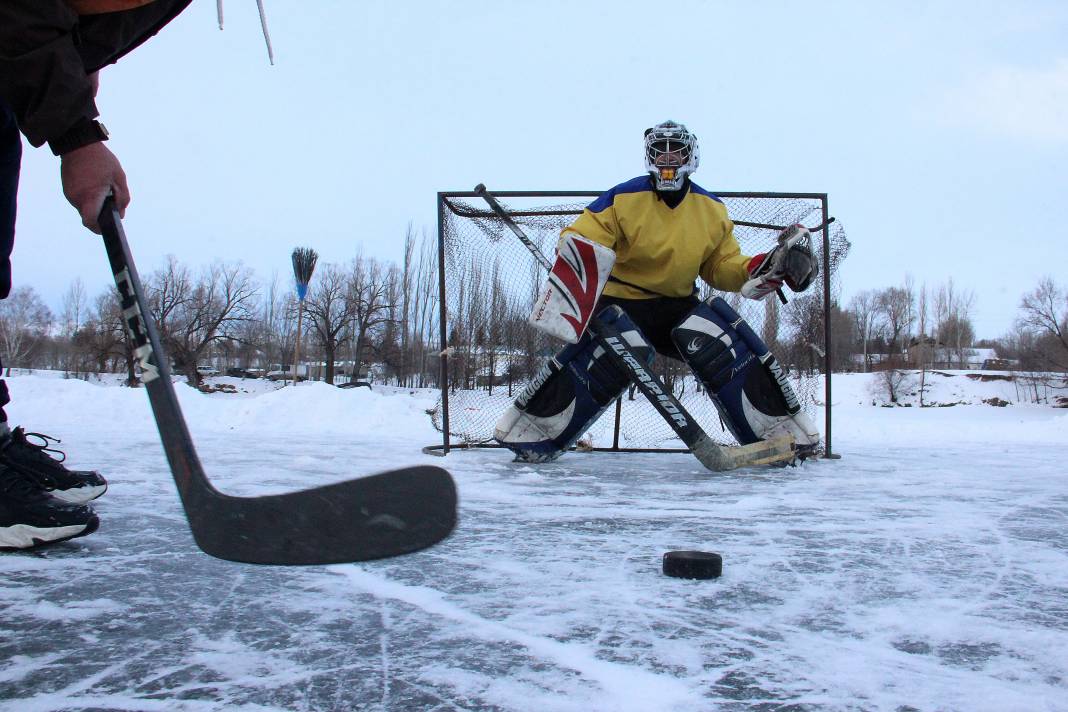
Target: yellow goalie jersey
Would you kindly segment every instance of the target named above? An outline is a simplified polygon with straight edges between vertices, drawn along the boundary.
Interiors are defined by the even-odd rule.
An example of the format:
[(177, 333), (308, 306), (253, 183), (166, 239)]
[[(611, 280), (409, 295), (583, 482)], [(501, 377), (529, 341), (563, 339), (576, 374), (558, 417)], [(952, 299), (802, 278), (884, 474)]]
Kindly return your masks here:
[(737, 292), (748, 278), (749, 257), (742, 255), (733, 233), (733, 225), (721, 200), (691, 181), (687, 193), (676, 207), (670, 207), (657, 195), (647, 174), (615, 186), (590, 204), (568, 230), (614, 250), (616, 254), (616, 263), (603, 294), (624, 299), (644, 299), (658, 296), (687, 297), (693, 292), (695, 279), (699, 276), (714, 289)]

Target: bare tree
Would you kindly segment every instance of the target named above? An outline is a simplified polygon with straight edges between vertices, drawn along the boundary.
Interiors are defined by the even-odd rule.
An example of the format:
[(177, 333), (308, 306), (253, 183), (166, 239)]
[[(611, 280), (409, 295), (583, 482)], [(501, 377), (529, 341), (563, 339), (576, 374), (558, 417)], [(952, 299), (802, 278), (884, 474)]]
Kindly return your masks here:
[(1060, 287), (1050, 276), (1041, 279), (1036, 288), (1021, 299), (1019, 324), (1023, 329), (1032, 333), (1036, 338), (1033, 350), (1040, 361), (1059, 370), (1068, 370), (1068, 291)]
[(16, 287), (6, 299), (0, 301), (0, 347), (9, 376), (11, 367), (25, 365), (39, 339), (46, 335), (51, 326), (53, 318), (51, 311), (31, 286)]
[(86, 362), (83, 368), (101, 372), (116, 371), (120, 363), (127, 373), (127, 385), (132, 387), (138, 384), (135, 367), (136, 360), (133, 353), (133, 347), (129, 340), (118, 294), (112, 286), (102, 292), (95, 298), (93, 308), (83, 326), (75, 335), (73, 339), (80, 353), (84, 355)]
[(911, 285), (907, 283), (905, 287), (890, 287), (877, 292), (877, 307), (882, 318), (888, 347), (888, 354), (892, 359), (904, 351), (904, 342), (912, 328), (915, 317), (914, 296)]
[(413, 224), (409, 222), (406, 229), (404, 245), (403, 261), (400, 276), (400, 360), (398, 364), (398, 385), (408, 385), (409, 373), (411, 369), (412, 359), (412, 342), (410, 333), (413, 295), (413, 286), (418, 277), (415, 271), (415, 250), (416, 242)]
[[(821, 372), (824, 363), (824, 302), (821, 293), (816, 292), (797, 296), (781, 309), (782, 323), (792, 335), (792, 339), (785, 344), (783, 362), (813, 374)], [(841, 368), (848, 357), (849, 352), (848, 343), (837, 340), (838, 336), (852, 334), (852, 319), (843, 320), (848, 328), (843, 328), (842, 311), (833, 303), (830, 308), (832, 323), (838, 331), (832, 333), (836, 335), (836, 341), (832, 345), (831, 368)]]
[(438, 324), (437, 313), (438, 290), (437, 277), (437, 240), (431, 240), (425, 228), (421, 233), (417, 253), (406, 239), (404, 278), (408, 290), (401, 295), (405, 305), (402, 312), (408, 334), (406, 342), (406, 368), (419, 376), (406, 385), (424, 387), (431, 378), (436, 379), (438, 362), (430, 357), (438, 350), (434, 346), (439, 336), (434, 330)]
[(273, 364), (278, 364), (282, 370), (286, 370), (295, 344), (295, 318), (297, 301), (294, 293), (280, 286), (277, 271), (265, 288), (265, 294), (257, 322), (260, 332), (260, 343), (265, 366), (269, 367)]
[(88, 301), (84, 285), (80, 278), (75, 278), (62, 298), (62, 304), (59, 322), (59, 335), (65, 342), (62, 359), (62, 367), (67, 374), (81, 372), (84, 359), (75, 347), (74, 338), (89, 317)]
[(957, 367), (962, 368), (966, 365), (966, 350), (970, 348), (974, 337), (974, 329), (971, 323), (971, 317), (975, 301), (974, 293), (970, 290), (958, 291), (951, 276), (945, 284), (940, 286), (935, 297), (935, 333), (942, 346), (950, 350), (952, 358), (945, 359), (951, 363), (955, 359)]
[(778, 352), (779, 321), (779, 308), (780, 302), (778, 298), (774, 296), (770, 296), (764, 300), (764, 318), (761, 336), (770, 350), (774, 352)]
[(354, 303), (349, 297), (348, 275), (335, 264), (328, 264), (322, 267), (312, 290), (305, 302), (305, 312), (325, 359), (325, 381), (330, 384), (334, 383), (336, 355), (340, 346), (349, 340), (353, 316)]
[(872, 343), (880, 334), (882, 327), (882, 315), (880, 311), (878, 293), (873, 290), (865, 290), (854, 296), (850, 303), (849, 310), (852, 316), (857, 335), (861, 342), (861, 346), (865, 371), (870, 372), (873, 364), (871, 351)]
[(439, 326), (438, 262), (437, 241), (431, 239), (425, 228), (421, 234), (421, 242), (415, 284), (416, 296), (410, 303), (412, 310), (413, 339), (417, 350), (416, 356), (419, 364), (420, 377), (419, 386), (425, 386), (430, 378), (438, 380), (440, 369), (440, 358), (431, 358), (439, 350), (433, 346), (439, 342), (435, 328)]
[(255, 303), (256, 289), (249, 270), (242, 265), (217, 262), (204, 269), (194, 282), (187, 269), (171, 257), (166, 268), (153, 274), (148, 281), (150, 296), (162, 339), (177, 368), (185, 373), (190, 384), (198, 387), (201, 381), (196, 366), (211, 345), (228, 337), (236, 325), (251, 318)]
[(910, 355), (914, 360), (920, 372), (919, 387), (920, 407), (924, 407), (924, 398), (927, 388), (927, 371), (929, 366), (934, 340), (927, 335), (929, 312), (926, 283), (920, 287), (917, 312), (918, 326), (918, 333), (913, 345), (913, 351)]
[(389, 321), (392, 305), (389, 300), (389, 285), (381, 263), (374, 259), (358, 256), (353, 262), (349, 273), (348, 298), (353, 319), (352, 349), (353, 353), (353, 373), (358, 375), (373, 332), (380, 325)]
[(914, 374), (897, 367), (888, 367), (874, 375), (871, 385), (872, 394), (880, 396), (885, 395), (891, 404), (898, 404), (903, 395), (914, 386)]

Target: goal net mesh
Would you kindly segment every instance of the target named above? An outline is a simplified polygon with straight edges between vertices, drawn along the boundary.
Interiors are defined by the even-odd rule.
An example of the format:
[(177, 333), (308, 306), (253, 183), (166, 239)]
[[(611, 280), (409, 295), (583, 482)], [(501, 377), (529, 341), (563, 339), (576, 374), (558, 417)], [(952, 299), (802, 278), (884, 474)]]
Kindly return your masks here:
[[(545, 276), (538, 262), (502, 220), (481, 199), (469, 193), (441, 193), (440, 250), (444, 269), (442, 299), (446, 305), (447, 407), (442, 396), (432, 414), (435, 427), (443, 432), (446, 412), (451, 445), (491, 444), (495, 422), (526, 383), (564, 345), (526, 323)], [(812, 243), (821, 267), (821, 276), (806, 294), (786, 293), (790, 302), (784, 306), (774, 297), (758, 302), (730, 293), (719, 293), (766, 342), (787, 372), (805, 411), (822, 428), (822, 372), (825, 337), (824, 303), (835, 304), (839, 286), (839, 266), (850, 246), (841, 228), (833, 222), (829, 231), (829, 252), (825, 257), (823, 235), (814, 232)], [(722, 196), (743, 254), (765, 253), (775, 245), (776, 230), (739, 224), (747, 222), (781, 226), (799, 223), (815, 227), (823, 220), (823, 201), (818, 197), (731, 193)], [(664, 420), (632, 387), (591, 428), (581, 442), (595, 448), (648, 449), (680, 449), (685, 447)], [(561, 230), (572, 223), (598, 193), (507, 193), (498, 194), (504, 207), (529, 238), (551, 259)], [(657, 355), (652, 370), (667, 384), (714, 441), (724, 444), (736, 444), (706, 393), (683, 362)], [(822, 271), (829, 263), (830, 289), (825, 293)], [(714, 291), (699, 281), (702, 299)]]

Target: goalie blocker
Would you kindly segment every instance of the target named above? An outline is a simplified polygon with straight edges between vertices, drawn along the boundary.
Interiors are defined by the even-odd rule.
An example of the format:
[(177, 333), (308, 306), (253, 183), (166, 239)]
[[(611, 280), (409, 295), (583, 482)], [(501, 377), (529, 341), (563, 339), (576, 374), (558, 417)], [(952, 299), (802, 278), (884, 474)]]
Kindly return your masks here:
[(593, 314), (594, 309), (612, 270), (616, 257), (613, 250), (584, 238), (570, 229), (563, 233), (558, 242), (556, 259), (551, 268), (529, 320), (532, 325), (559, 339), (574, 344), (579, 342)]
[(722, 298), (716, 297), (707, 302), (701, 303), (672, 330), (672, 338), (681, 355), (709, 392), (726, 425), (740, 443), (747, 444), (782, 435), (792, 435), (796, 441), (797, 455), (802, 459), (815, 453), (819, 443), (819, 432), (801, 409), (800, 403), (777, 361), (763, 342), (745, 321)]

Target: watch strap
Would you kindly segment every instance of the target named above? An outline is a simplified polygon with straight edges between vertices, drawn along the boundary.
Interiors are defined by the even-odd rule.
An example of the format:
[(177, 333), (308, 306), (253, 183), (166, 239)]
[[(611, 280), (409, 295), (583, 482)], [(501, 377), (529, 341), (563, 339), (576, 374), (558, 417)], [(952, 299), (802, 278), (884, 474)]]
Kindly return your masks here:
[(109, 135), (104, 125), (95, 120), (86, 119), (80, 121), (60, 137), (48, 141), (50, 148), (55, 155), (60, 156), (95, 142), (106, 141)]

